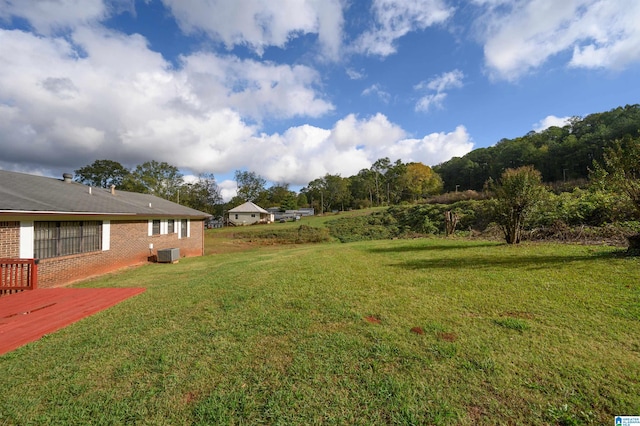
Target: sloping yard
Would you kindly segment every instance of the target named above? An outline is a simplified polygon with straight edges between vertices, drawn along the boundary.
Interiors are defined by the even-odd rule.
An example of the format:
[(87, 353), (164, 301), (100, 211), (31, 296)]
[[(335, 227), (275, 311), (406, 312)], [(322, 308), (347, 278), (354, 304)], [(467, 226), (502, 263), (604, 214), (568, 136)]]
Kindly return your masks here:
[(154, 264), (84, 283), (83, 287), (146, 287), (146, 292), (0, 357), (0, 424), (463, 424), (612, 424), (614, 415), (640, 415), (640, 259), (621, 256), (613, 248), (570, 245), (527, 245), (513, 247), (491, 242), (436, 239), (416, 239), (344, 244), (268, 246), (181, 260), (178, 264)]

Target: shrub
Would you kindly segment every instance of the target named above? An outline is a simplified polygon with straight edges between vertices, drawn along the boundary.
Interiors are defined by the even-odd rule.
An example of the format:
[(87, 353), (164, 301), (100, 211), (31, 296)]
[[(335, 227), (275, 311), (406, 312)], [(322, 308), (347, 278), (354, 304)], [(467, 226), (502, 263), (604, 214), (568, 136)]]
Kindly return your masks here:
[(566, 192), (558, 194), (548, 193), (543, 198), (540, 204), (533, 209), (526, 227), (530, 228), (551, 226), (558, 222), (562, 222), (569, 226), (587, 225), (594, 226), (601, 226), (608, 223), (629, 221), (638, 219), (638, 215), (632, 203), (627, 199), (611, 192), (597, 189), (585, 190), (576, 188), (571, 192)]
[(349, 242), (367, 240), (389, 239), (399, 236), (400, 232), (397, 225), (397, 221), (390, 215), (385, 212), (377, 212), (367, 216), (359, 216), (342, 218), (329, 221), (326, 224), (329, 230), (330, 235), (338, 239), (342, 242)]
[(541, 202), (544, 197), (545, 190), (541, 183), (542, 179), (540, 172), (531, 166), (526, 166), (515, 169), (507, 169), (501, 175), (499, 183), (492, 188), (495, 194), (495, 198), (492, 203), (496, 221), (503, 229), (505, 240), (508, 244), (516, 244), (520, 242), (522, 233), (528, 217), (536, 205)]
[(234, 238), (248, 240), (246, 241), (278, 244), (291, 244), (314, 243), (325, 242), (330, 240), (329, 231), (323, 228), (317, 228), (305, 225), (301, 225), (297, 228), (289, 228), (245, 231), (239, 232), (234, 234)]

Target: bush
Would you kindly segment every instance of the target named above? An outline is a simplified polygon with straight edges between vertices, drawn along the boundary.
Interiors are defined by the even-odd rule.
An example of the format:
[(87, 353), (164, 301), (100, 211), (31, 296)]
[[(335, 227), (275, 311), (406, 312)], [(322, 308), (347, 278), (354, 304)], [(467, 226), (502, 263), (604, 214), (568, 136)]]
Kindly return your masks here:
[(587, 225), (594, 226), (600, 226), (609, 223), (629, 221), (638, 219), (638, 215), (632, 203), (627, 199), (611, 192), (600, 190), (584, 190), (576, 188), (571, 192), (566, 192), (558, 194), (547, 193), (541, 203), (532, 211), (530, 219), (526, 225), (528, 229), (539, 227), (551, 226), (560, 221), (569, 226)]
[(396, 220), (386, 212), (377, 212), (367, 216), (359, 216), (342, 218), (329, 221), (326, 224), (329, 229), (330, 235), (338, 239), (343, 243), (366, 240), (388, 239), (396, 237), (400, 234)]
[(446, 211), (453, 211), (458, 217), (458, 229), (471, 229), (484, 230), (492, 221), (492, 217), (490, 209), (490, 200), (467, 200), (465, 201), (460, 201), (450, 204), (425, 204), (408, 207), (403, 207), (395, 206), (388, 209), (389, 214), (393, 216), (397, 221), (401, 229), (406, 232), (410, 231), (423, 234), (431, 234), (444, 233), (445, 229), (444, 216)]
[(305, 225), (301, 225), (297, 228), (288, 228), (278, 229), (242, 231), (234, 234), (234, 238), (246, 240), (252, 242), (258, 242), (272, 244), (291, 244), (314, 243), (325, 242), (330, 240), (329, 231), (323, 228), (317, 228)]
[[(565, 192), (558, 194), (547, 192), (531, 212), (524, 224), (523, 240), (546, 240), (625, 245), (628, 236), (640, 232), (640, 218), (629, 200), (607, 191), (591, 189), (587, 190), (576, 188), (571, 192)], [(372, 215), (337, 219), (327, 223), (331, 235), (343, 242), (380, 239), (401, 238), (439, 234), (445, 234), (445, 211), (451, 211), (458, 216), (457, 232), (474, 231), (474, 235), (492, 239), (497, 236), (495, 217), (493, 211), (494, 199), (467, 199), (446, 204), (429, 203), (414, 205), (397, 205)]]
[(434, 196), (428, 199), (426, 203), (435, 204), (451, 204), (456, 203), (460, 201), (477, 200), (483, 200), (488, 198), (488, 194), (482, 192), (478, 192), (473, 190), (465, 190), (467, 191), (454, 192), (450, 192)]

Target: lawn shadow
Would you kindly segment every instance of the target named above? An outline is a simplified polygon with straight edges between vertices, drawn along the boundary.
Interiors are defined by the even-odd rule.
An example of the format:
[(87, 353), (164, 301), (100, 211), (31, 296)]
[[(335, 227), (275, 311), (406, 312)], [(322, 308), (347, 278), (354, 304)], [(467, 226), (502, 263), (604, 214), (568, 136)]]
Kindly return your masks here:
[(471, 249), (487, 247), (495, 247), (506, 244), (505, 243), (495, 242), (482, 242), (477, 244), (466, 242), (453, 242), (450, 244), (446, 244), (424, 245), (420, 246), (412, 245), (396, 245), (392, 247), (376, 248), (367, 249), (369, 252), (382, 254), (387, 253), (419, 252), (426, 251), (441, 251), (452, 250)]
[(569, 255), (565, 256), (559, 255), (510, 256), (480, 255), (461, 258), (440, 258), (418, 259), (396, 264), (390, 264), (389, 266), (412, 270), (427, 269), (438, 269), (459, 268), (472, 269), (503, 268), (513, 268), (534, 270), (541, 269), (545, 269), (551, 266), (579, 262), (583, 262), (624, 257), (623, 252), (610, 252), (608, 253), (600, 253), (580, 255)]

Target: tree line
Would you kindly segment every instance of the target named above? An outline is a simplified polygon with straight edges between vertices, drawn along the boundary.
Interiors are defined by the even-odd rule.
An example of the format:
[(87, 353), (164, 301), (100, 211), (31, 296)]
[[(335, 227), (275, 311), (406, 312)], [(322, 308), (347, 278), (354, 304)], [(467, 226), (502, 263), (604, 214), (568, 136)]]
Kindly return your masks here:
[(640, 105), (635, 104), (616, 108), (606, 112), (591, 114), (583, 118), (579, 117), (571, 117), (568, 124), (562, 127), (553, 126), (540, 132), (530, 132), (523, 136), (512, 139), (503, 139), (494, 146), (476, 149), (461, 157), (455, 157), (433, 168), (441, 177), (444, 184), (443, 191), (468, 190), (481, 191), (488, 180), (497, 180), (504, 170), (530, 165), (540, 172), (543, 183), (548, 183), (588, 179), (593, 163), (602, 163), (604, 150), (618, 140), (626, 136), (636, 136), (640, 134)]
[(207, 173), (200, 174), (195, 182), (185, 182), (184, 177), (178, 168), (165, 162), (148, 161), (136, 166), (132, 169), (128, 169), (118, 162), (111, 160), (97, 160), (90, 164), (75, 170), (75, 181), (96, 187), (109, 188), (113, 186), (121, 190), (135, 192), (151, 194), (186, 206), (215, 215), (221, 214), (222, 202), (221, 193), (213, 174)]
[[(629, 153), (640, 134), (640, 104), (619, 107), (607, 112), (592, 114), (583, 118), (573, 117), (564, 127), (552, 127), (539, 132), (530, 132), (519, 138), (502, 140), (492, 147), (476, 149), (464, 156), (453, 158), (432, 168), (421, 163), (381, 158), (351, 177), (330, 174), (314, 179), (298, 192), (292, 190), (287, 182), (268, 183), (266, 179), (252, 171), (236, 170), (237, 195), (227, 203), (223, 201), (213, 173), (200, 174), (195, 182), (186, 182), (178, 168), (165, 162), (149, 161), (128, 169), (113, 160), (99, 160), (75, 171), (77, 181), (96, 186), (109, 188), (112, 184), (123, 190), (148, 193), (218, 216), (227, 210), (248, 201), (252, 201), (264, 208), (277, 207), (283, 210), (312, 207), (319, 213), (332, 211), (423, 202), (440, 193), (470, 190), (498, 193), (506, 171), (529, 167), (531, 173), (538, 173), (531, 179), (546, 183), (593, 179), (595, 170), (602, 176), (618, 176), (621, 168), (626, 167), (629, 171), (632, 165), (612, 162), (613, 157), (628, 160), (634, 156)], [(624, 178), (618, 179), (629, 187), (635, 181)]]
[(108, 188), (112, 185), (121, 190), (152, 194), (218, 216), (227, 210), (248, 201), (252, 201), (264, 208), (277, 207), (283, 210), (291, 210), (303, 207), (313, 207), (319, 212), (395, 204), (405, 201), (414, 202), (439, 193), (442, 188), (442, 180), (431, 168), (420, 163), (402, 163), (399, 159), (394, 163), (387, 157), (375, 162), (370, 169), (363, 169), (355, 176), (344, 178), (339, 175), (328, 174), (312, 181), (298, 193), (290, 189), (290, 184), (277, 182), (269, 185), (266, 179), (255, 172), (236, 170), (237, 195), (227, 202), (223, 202), (220, 190), (213, 174), (207, 173), (199, 175), (196, 182), (185, 182), (178, 168), (165, 162), (149, 161), (128, 169), (114, 160), (98, 160), (75, 171), (75, 180), (92, 186)]

